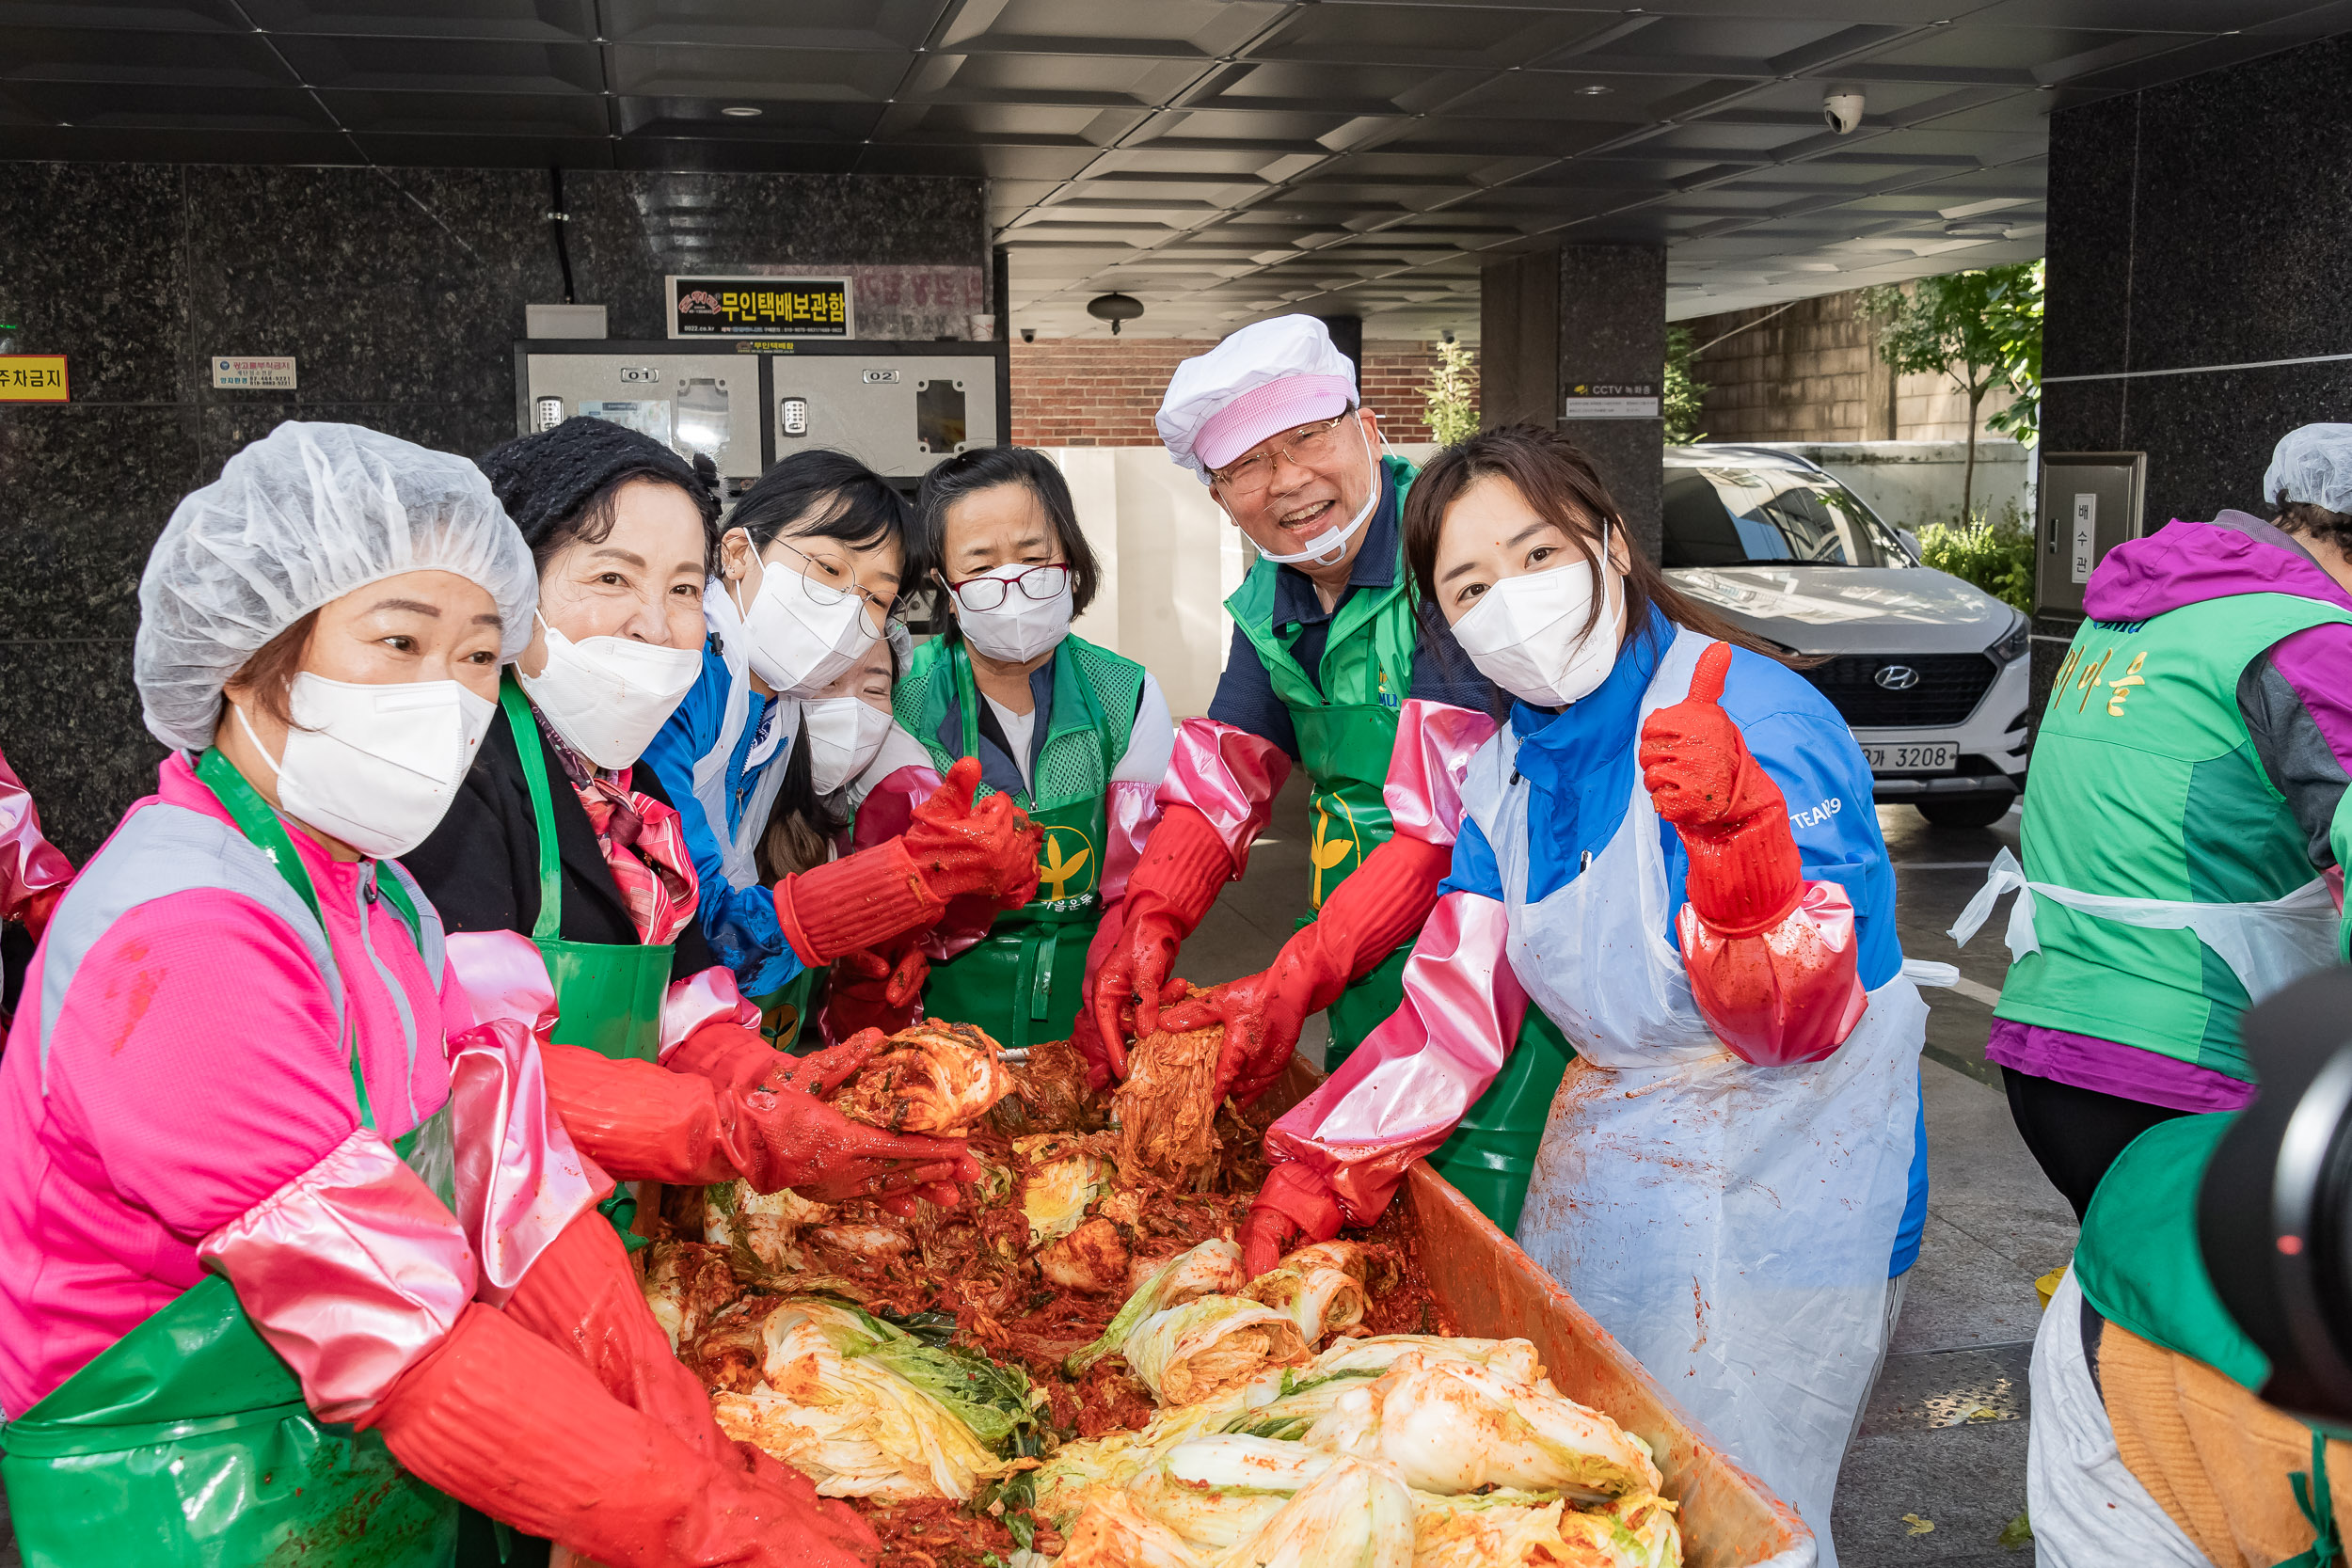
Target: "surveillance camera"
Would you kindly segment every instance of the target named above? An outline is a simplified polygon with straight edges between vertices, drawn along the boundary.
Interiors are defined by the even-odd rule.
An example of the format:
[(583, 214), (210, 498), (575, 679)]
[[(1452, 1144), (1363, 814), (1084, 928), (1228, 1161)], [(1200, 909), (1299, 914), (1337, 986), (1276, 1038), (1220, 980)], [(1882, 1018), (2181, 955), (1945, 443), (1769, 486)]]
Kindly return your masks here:
[(1863, 120), (1866, 107), (1865, 97), (1859, 92), (1826, 94), (1822, 106), (1824, 121), (1833, 132), (1841, 135), (1853, 132)]
[(1020, 332), (1021, 338), (1025, 344), (1034, 344), (1037, 330), (1033, 327), (1023, 327)]

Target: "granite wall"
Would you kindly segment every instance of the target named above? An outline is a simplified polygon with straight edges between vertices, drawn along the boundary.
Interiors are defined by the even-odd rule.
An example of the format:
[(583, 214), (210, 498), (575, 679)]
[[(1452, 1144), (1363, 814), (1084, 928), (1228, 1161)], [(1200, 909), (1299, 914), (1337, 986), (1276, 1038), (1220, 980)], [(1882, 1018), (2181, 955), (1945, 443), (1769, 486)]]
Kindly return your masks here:
[[(138, 577), (152, 541), (180, 496), (215, 476), (228, 455), (286, 419), (353, 421), (469, 456), (515, 433), (513, 342), (523, 335), (524, 304), (562, 300), (547, 174), (529, 171), (0, 163), (0, 322), (18, 326), (0, 350), (69, 356), (72, 404), (0, 406), (0, 747), (33, 788), (53, 835), (77, 861), (95, 847), (130, 800), (151, 788), (160, 748), (145, 735), (129, 674)], [(970, 312), (984, 311), (990, 252), (982, 181), (959, 179), (580, 172), (566, 174), (567, 238), (577, 300), (608, 305), (613, 338), (661, 338), (663, 274), (697, 270), (854, 269), (863, 337), (964, 336)], [(207, 361), (221, 354), (295, 356), (300, 387), (294, 392), (215, 390)]]
[[(2223, 508), (2261, 509), (2261, 481), (2277, 438), (2302, 422), (2352, 420), (2352, 360), (2210, 372), (2198, 368), (2352, 353), (2352, 185), (2341, 174), (2352, 114), (2341, 87), (2352, 63), (2352, 38), (2336, 38), (2256, 61), (2054, 114), (2050, 136), (2048, 278), (2042, 434), (2045, 451), (2145, 451), (2148, 458), (2143, 530), (2175, 517), (2208, 518)], [(2035, 624), (2037, 690), (2044, 689), (2074, 624), (2046, 616)], [(2062, 377), (2119, 373), (2122, 378), (2069, 382)]]

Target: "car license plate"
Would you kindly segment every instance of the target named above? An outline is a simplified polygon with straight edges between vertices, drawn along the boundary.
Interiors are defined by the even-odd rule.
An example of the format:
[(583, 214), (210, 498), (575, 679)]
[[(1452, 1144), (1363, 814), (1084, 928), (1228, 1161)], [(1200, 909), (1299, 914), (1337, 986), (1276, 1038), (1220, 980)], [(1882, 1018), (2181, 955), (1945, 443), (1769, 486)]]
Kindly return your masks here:
[(1957, 760), (1957, 745), (1948, 743), (1909, 743), (1862, 744), (1861, 749), (1873, 773), (1908, 773), (1953, 770)]

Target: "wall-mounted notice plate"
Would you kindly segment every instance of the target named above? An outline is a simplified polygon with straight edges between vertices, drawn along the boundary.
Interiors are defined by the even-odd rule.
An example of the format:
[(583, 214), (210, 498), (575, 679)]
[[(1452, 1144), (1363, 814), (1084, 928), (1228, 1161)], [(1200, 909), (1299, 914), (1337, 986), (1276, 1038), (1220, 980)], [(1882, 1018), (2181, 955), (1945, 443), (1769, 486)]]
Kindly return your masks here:
[(1659, 387), (1655, 382), (1629, 383), (1580, 382), (1571, 384), (1565, 398), (1564, 420), (1621, 420), (1662, 418), (1662, 404)]
[(294, 356), (214, 356), (211, 360), (212, 386), (216, 388), (291, 390), (297, 388), (296, 362)]
[(62, 403), (70, 401), (66, 356), (0, 355), (0, 403)]

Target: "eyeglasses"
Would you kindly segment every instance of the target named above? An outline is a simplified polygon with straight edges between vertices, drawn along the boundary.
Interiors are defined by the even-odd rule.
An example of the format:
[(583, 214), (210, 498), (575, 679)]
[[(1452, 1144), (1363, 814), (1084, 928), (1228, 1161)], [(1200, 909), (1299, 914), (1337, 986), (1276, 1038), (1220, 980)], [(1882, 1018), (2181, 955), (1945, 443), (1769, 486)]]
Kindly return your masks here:
[(830, 608), (853, 597), (864, 600), (863, 611), (869, 632), (876, 637), (883, 636), (885, 625), (892, 615), (894, 600), (885, 599), (864, 587), (857, 578), (854, 567), (834, 559), (812, 555), (782, 538), (772, 541), (806, 562), (808, 570), (796, 574), (811, 602)]
[(1284, 461), (1312, 468), (1331, 459), (1343, 446), (1336, 430), (1350, 419), (1344, 414), (1330, 420), (1301, 426), (1266, 443), (1267, 450), (1255, 452), (1221, 468), (1210, 470), (1210, 477), (1237, 500), (1252, 500), (1270, 486), (1278, 463)]
[(1067, 584), (1071, 571), (1069, 564), (1057, 562), (1036, 565), (1009, 578), (998, 576), (978, 576), (947, 585), (964, 610), (979, 612), (991, 612), (1002, 607), (1016, 584), (1025, 598), (1041, 602), (1054, 599)]

